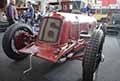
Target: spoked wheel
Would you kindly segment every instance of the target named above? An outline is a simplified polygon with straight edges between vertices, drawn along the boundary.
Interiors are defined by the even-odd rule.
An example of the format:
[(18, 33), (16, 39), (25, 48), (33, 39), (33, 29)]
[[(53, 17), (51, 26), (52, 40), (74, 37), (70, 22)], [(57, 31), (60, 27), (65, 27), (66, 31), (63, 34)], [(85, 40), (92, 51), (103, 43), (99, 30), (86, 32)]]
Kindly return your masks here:
[(18, 23), (13, 25), (5, 32), (2, 42), (3, 49), (7, 56), (11, 58), (11, 59), (18, 60), (16, 61), (24, 59), (27, 55), (23, 54), (21, 54), (17, 51), (21, 49), (32, 42), (31, 38), (30, 40), (30, 35), (34, 35), (33, 34), (29, 26), (25, 24), (21, 23), (23, 24), (18, 24)]
[(83, 67), (82, 65), (83, 69), (83, 81), (94, 81), (98, 78), (96, 78), (98, 70), (99, 65), (101, 60), (102, 54), (101, 56), (101, 52), (103, 44), (103, 36), (104, 38), (103, 31), (101, 30), (98, 30), (94, 31), (94, 32), (89, 42), (88, 41), (88, 45), (85, 50), (85, 54), (83, 60)]
[(14, 48), (14, 49), (18, 50), (24, 47), (32, 42), (33, 41), (29, 39), (30, 34), (33, 34), (27, 30), (29, 29), (23, 28), (21, 29), (20, 29), (17, 31), (16, 31), (12, 40), (12, 45)]

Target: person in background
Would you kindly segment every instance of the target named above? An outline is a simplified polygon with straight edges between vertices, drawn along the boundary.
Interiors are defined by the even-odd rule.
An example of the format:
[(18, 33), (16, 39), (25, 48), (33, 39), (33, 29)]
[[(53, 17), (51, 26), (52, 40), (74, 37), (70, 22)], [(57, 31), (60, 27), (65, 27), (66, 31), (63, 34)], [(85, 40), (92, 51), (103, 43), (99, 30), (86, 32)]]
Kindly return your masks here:
[(15, 5), (16, 1), (14, 0), (10, 0), (10, 2), (8, 6), (6, 8), (6, 12), (7, 20), (9, 23), (9, 25), (11, 25), (15, 23), (18, 19), (18, 15)]
[(42, 15), (39, 9), (36, 9), (35, 14), (35, 21), (37, 24), (40, 20), (41, 22), (42, 16)]
[(88, 3), (86, 8), (88, 15), (89, 17), (90, 15), (91, 9), (91, 5), (92, 4)]
[(31, 25), (33, 25), (32, 21), (33, 21), (35, 13), (34, 9), (31, 2), (29, 0), (27, 3), (28, 10), (27, 8), (26, 15), (25, 13), (26, 18), (25, 22), (27, 23), (29, 19), (31, 21), (29, 21)]

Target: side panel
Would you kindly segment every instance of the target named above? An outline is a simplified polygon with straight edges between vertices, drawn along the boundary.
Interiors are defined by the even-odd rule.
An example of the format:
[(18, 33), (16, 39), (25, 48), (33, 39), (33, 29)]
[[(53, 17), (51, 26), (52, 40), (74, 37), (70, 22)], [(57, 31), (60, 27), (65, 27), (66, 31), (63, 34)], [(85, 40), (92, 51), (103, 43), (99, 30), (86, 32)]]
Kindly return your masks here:
[(81, 33), (84, 32), (88, 33), (90, 24), (86, 23), (81, 23), (80, 25), (80, 29)]
[(79, 28), (79, 24), (76, 22), (72, 22), (70, 29), (69, 35), (70, 33), (70, 39), (73, 40), (78, 40), (79, 38), (79, 31), (80, 33)]
[(64, 21), (62, 27), (60, 39), (60, 44), (66, 44), (64, 43), (68, 42), (69, 38), (69, 30), (70, 26), (69, 22)]

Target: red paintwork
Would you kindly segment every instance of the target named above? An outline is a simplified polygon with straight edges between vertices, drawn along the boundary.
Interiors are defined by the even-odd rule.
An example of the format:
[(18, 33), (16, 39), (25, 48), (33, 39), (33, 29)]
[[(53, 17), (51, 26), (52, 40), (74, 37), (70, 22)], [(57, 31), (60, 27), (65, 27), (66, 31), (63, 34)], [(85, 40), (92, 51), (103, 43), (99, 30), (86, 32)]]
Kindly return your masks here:
[(28, 38), (30, 38), (30, 34), (26, 32), (21, 32), (16, 36), (14, 38), (14, 44), (17, 50), (21, 49), (32, 42), (33, 41)]
[[(82, 39), (80, 39), (80, 32), (83, 31), (89, 32), (87, 31), (94, 29), (92, 28), (96, 26), (96, 22), (95, 18), (91, 16), (92, 17), (90, 17), (85, 14), (79, 14), (81, 15), (77, 14), (66, 13), (58, 12), (52, 12), (54, 13), (50, 13), (49, 16), (45, 17), (48, 18), (46, 17), (53, 18), (57, 18), (61, 20), (62, 21), (61, 30), (59, 37), (59, 40), (57, 42), (53, 43), (42, 41), (41, 42), (37, 36), (35, 43), (32, 45), (30, 45), (20, 50), (19, 51), (23, 53), (31, 53), (38, 57), (54, 62), (57, 62), (61, 57), (62, 56), (70, 53), (71, 52), (76, 52), (85, 47), (86, 45), (86, 41)], [(82, 54), (76, 57), (80, 57), (79, 58), (83, 56)], [(58, 51), (59, 49), (59, 53)]]
[(24, 42), (24, 39), (23, 38), (27, 36), (25, 34), (27, 33), (21, 33), (17, 36), (16, 36), (14, 41), (16, 49), (18, 49), (18, 50), (26, 46)]

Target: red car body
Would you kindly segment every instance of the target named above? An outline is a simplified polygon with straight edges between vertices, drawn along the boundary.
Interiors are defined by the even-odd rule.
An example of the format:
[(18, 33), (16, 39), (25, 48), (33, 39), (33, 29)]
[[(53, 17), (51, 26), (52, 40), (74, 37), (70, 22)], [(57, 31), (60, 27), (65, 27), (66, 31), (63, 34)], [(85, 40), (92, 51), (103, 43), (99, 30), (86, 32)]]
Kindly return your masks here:
[[(38, 57), (45, 59), (49, 61), (56, 62), (63, 56), (67, 55), (69, 53), (74, 53), (85, 47), (86, 43), (85, 44), (85, 40), (82, 39), (80, 35), (84, 32), (89, 34), (96, 26), (96, 20), (93, 16), (89, 16), (85, 14), (73, 14), (69, 13), (55, 12), (51, 12), (53, 13), (49, 13), (49, 15), (45, 17), (44, 18), (41, 25), (40, 26), (40, 30), (37, 37), (35, 42), (30, 45), (27, 46), (22, 49), (18, 50), (22, 53), (27, 54), (32, 54)], [(82, 56), (82, 54), (79, 55)]]

